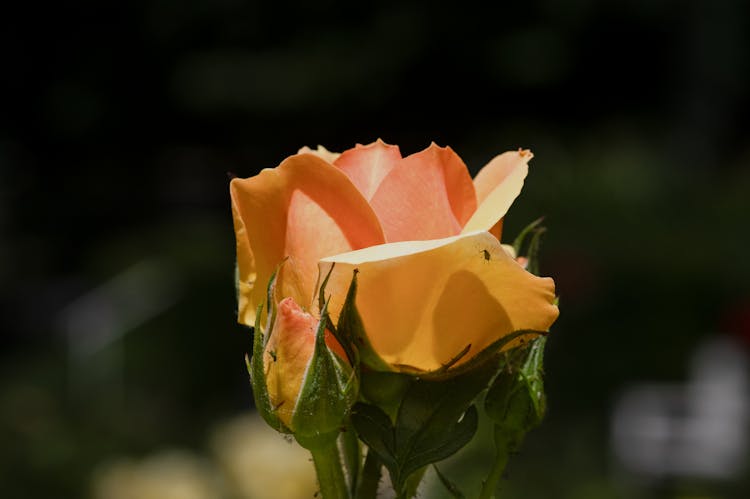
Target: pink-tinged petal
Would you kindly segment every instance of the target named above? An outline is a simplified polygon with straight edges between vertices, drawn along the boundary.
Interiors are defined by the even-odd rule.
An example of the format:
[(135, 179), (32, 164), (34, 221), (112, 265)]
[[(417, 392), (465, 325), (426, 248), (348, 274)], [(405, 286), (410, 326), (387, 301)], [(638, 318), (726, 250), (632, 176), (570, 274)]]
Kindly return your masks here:
[(312, 299), (317, 273), (317, 260), (330, 255), (383, 243), (384, 237), (377, 218), (365, 199), (343, 173), (331, 164), (314, 155), (302, 154), (289, 157), (274, 169), (266, 169), (253, 178), (232, 180), (230, 187), (236, 231), (240, 285), (238, 322), (253, 326), (257, 306), (265, 301), (266, 286), (273, 271), (286, 258), (277, 280), (276, 288), (277, 296), (292, 297), (300, 304), (309, 305)]
[(458, 155), (449, 147), (442, 148), (433, 143), (428, 148), (403, 159), (385, 176), (370, 202), (381, 223), (388, 242), (435, 239), (458, 234), (477, 206), (474, 187), (466, 166)]
[(498, 228), (493, 228), (505, 215), (515, 199), (519, 195), (528, 172), (528, 162), (534, 155), (528, 150), (518, 150), (504, 153), (492, 159), (477, 175), (474, 181), (479, 206), (463, 228), (462, 233), (491, 230), (499, 236), (502, 225)]
[(365, 146), (359, 144), (353, 148), (343, 152), (333, 164), (338, 167), (346, 174), (368, 201), (372, 198), (384, 178), (402, 158), (398, 146), (389, 145), (379, 139), (377, 141)]
[[(277, 408), (276, 413), (285, 425), (291, 427), (291, 421), (298, 396), (315, 348), (315, 335), (319, 320), (304, 311), (290, 296), (282, 300), (278, 305), (276, 319), (269, 339), (264, 352), (264, 363), (266, 382), (271, 403)], [(326, 344), (345, 361), (346, 355), (342, 348), (330, 331), (326, 330), (325, 335)]]
[(312, 154), (317, 156), (329, 163), (333, 164), (337, 160), (341, 154), (329, 151), (323, 145), (318, 145), (317, 149), (313, 150), (307, 146), (304, 146), (298, 150), (298, 154)]
[[(324, 276), (331, 272), (324, 294), (330, 297), (329, 311), (335, 322), (344, 303), (355, 268), (358, 281), (356, 304), (370, 346), (375, 354), (394, 370), (413, 371), (433, 371), (448, 363), (468, 347), (467, 353), (459, 360), (458, 365), (470, 359), (486, 347), (516, 331), (523, 330), (546, 331), (558, 316), (553, 279), (538, 277), (526, 272), (502, 246), (495, 237), (487, 232), (477, 232), (438, 240), (391, 243), (325, 258), (320, 263), (320, 274)], [(507, 347), (518, 344), (519, 339)]]

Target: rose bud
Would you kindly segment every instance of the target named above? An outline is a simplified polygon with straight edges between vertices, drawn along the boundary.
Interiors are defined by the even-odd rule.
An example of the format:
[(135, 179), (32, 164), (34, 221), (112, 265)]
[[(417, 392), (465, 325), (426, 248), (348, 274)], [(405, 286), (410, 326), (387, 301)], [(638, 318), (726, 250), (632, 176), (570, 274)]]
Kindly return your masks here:
[(281, 422), (300, 439), (314, 437), (320, 434), (337, 433), (356, 393), (355, 380), (343, 349), (333, 335), (325, 328), (325, 324), (301, 309), (292, 298), (285, 298), (278, 304), (274, 323), (263, 353), (263, 360), (266, 388), (272, 409)]

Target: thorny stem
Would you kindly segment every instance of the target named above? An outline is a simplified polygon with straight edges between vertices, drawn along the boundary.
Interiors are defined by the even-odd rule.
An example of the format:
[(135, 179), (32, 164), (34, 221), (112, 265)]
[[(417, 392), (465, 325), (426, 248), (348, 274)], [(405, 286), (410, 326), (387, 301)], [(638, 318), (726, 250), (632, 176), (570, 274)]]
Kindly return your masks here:
[(349, 495), (344, 474), (337, 444), (335, 440), (328, 444), (310, 450), (313, 460), (318, 479), (321, 495), (323, 499), (348, 499)]
[(378, 487), (381, 478), (382, 464), (375, 452), (368, 450), (356, 496), (356, 499), (376, 499), (377, 495)]

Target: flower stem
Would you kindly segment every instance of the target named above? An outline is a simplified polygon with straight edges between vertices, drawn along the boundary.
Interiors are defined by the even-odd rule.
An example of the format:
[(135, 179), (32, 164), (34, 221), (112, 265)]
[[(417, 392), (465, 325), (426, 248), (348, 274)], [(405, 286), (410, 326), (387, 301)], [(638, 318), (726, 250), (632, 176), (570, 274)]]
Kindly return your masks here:
[(483, 483), (479, 499), (493, 499), (495, 496), (495, 492), (508, 462), (510, 452), (515, 448), (514, 443), (507, 438), (498, 426), (495, 426), (495, 436), (496, 456), (492, 467), (487, 477)]
[(378, 487), (381, 478), (382, 464), (375, 452), (368, 450), (356, 496), (356, 499), (376, 499)]
[(507, 455), (503, 456), (498, 455), (496, 458), (490, 473), (483, 484), (479, 499), (490, 499), (494, 498), (494, 493), (507, 463)]
[(342, 458), (348, 479), (348, 488), (350, 497), (355, 497), (362, 471), (362, 455), (361, 448), (358, 437), (350, 421), (346, 424), (346, 430), (341, 433), (339, 437), (339, 448), (342, 454)]
[(323, 499), (348, 499), (349, 495), (342, 467), (342, 463), (336, 441), (334, 441), (322, 446), (310, 449), (318, 479), (321, 495)]

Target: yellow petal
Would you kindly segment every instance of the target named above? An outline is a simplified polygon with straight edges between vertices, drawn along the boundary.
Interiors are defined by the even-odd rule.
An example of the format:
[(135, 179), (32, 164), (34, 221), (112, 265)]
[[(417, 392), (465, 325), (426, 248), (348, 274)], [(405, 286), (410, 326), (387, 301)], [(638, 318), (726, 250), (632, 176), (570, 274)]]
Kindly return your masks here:
[(493, 158), (477, 175), (473, 182), (477, 194), (478, 208), (462, 229), (462, 233), (467, 233), (475, 231), (488, 231), (500, 221), (522, 189), (524, 180), (528, 173), (528, 162), (534, 155), (528, 150), (506, 152)]
[(515, 331), (528, 329), (545, 332), (558, 316), (552, 279), (537, 277), (525, 271), (503, 248), (497, 239), (487, 232), (476, 232), (437, 240), (391, 243), (325, 258), (319, 264), (321, 277), (331, 273), (325, 293), (331, 297), (329, 308), (334, 321), (338, 318), (355, 269), (359, 270), (356, 304), (372, 349), (388, 364), (396, 370), (432, 371), (443, 366), (469, 346), (468, 352), (458, 364), (466, 361), (494, 342)]
[(287, 259), (277, 279), (276, 290), (279, 297), (292, 297), (305, 307), (312, 300), (319, 259), (329, 255), (384, 243), (384, 237), (376, 216), (364, 198), (342, 171), (313, 154), (299, 154), (287, 158), (276, 169), (266, 169), (253, 178), (232, 180), (230, 187), (237, 243), (240, 288), (238, 322), (253, 326), (257, 306), (265, 301), (266, 286), (272, 273), (279, 263)]

